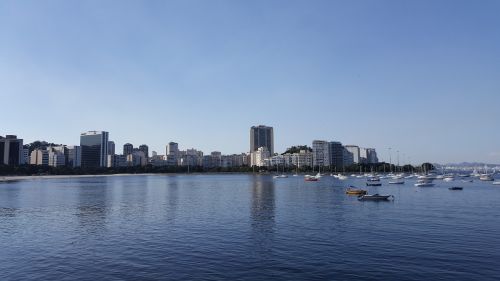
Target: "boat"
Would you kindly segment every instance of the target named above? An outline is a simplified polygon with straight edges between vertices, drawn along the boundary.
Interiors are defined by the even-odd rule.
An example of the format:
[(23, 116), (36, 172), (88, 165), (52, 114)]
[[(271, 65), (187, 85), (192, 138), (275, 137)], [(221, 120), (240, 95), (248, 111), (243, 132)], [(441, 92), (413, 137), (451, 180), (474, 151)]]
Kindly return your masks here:
[(370, 200), (375, 201), (388, 200), (395, 197), (392, 195), (381, 195), (377, 194), (369, 195), (365, 194), (367, 195), (360, 195), (358, 198), (358, 200), (362, 201), (366, 201)]
[(482, 174), (479, 178), (479, 180), (484, 181), (494, 181), (494, 178), (489, 174)]
[(366, 180), (369, 182), (380, 182), (380, 178), (375, 176), (371, 177)]
[(500, 181), (495, 181), (491, 184), (496, 185), (500, 185)]
[(414, 185), (417, 187), (431, 187), (435, 186), (435, 185), (432, 180), (427, 180), (423, 179), (425, 180), (418, 180), (416, 184)]
[(383, 185), (379, 182), (368, 182), (367, 181), (366, 186), (380, 186)]
[(463, 187), (450, 187), (449, 190), (463, 190)]
[(344, 175), (338, 174), (337, 179), (342, 180), (347, 180), (348, 178), (348, 176)]
[(305, 175), (304, 178), (305, 181), (319, 181), (320, 177), (316, 176), (309, 175)]
[(272, 177), (274, 178), (288, 178), (288, 176), (284, 174), (280, 175), (276, 175)]
[(350, 186), (346, 191), (345, 193), (349, 195), (363, 195), (367, 194), (367, 192), (366, 190), (358, 189), (353, 186)]
[(454, 181), (454, 178), (449, 177), (445, 177), (443, 180), (443, 181), (448, 182)]
[(469, 180), (462, 180), (460, 181), (465, 182), (471, 183), (474, 181), (471, 179), (467, 179)]
[(405, 182), (401, 180), (396, 180), (394, 181), (389, 181), (388, 184), (400, 185), (405, 184)]

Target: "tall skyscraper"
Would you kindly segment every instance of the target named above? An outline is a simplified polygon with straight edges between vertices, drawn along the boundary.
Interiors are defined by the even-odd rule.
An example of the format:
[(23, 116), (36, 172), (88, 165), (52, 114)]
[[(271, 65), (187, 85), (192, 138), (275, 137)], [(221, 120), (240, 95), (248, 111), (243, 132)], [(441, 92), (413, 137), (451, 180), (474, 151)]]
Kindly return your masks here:
[(85, 168), (89, 168), (106, 167), (107, 162), (108, 148), (108, 143), (109, 133), (104, 131), (89, 131), (81, 134), (80, 140), (81, 154), (81, 166)]
[(144, 154), (147, 160), (148, 157), (149, 159), (149, 149), (147, 145), (145, 144), (139, 146), (139, 151), (142, 151)]
[(172, 142), (171, 142), (167, 145), (166, 150), (166, 155), (167, 165), (175, 166), (178, 165), (178, 158), (179, 154), (178, 143)]
[(17, 166), (24, 163), (23, 156), (23, 139), (19, 139), (14, 135), (6, 135), (6, 137), (0, 136), (0, 164)]
[(331, 165), (330, 164), (330, 163), (329, 142), (322, 140), (314, 140), (312, 144), (313, 154), (313, 165), (316, 166), (322, 166), (322, 167)]
[(340, 169), (344, 167), (344, 148), (340, 142), (336, 142), (334, 141), (328, 143), (329, 149), (329, 165), (338, 168), (336, 169)]
[(129, 155), (133, 153), (133, 149), (134, 149), (132, 144), (128, 143), (127, 143), (123, 145), (123, 155)]
[(274, 155), (274, 140), (273, 127), (264, 126), (263, 124), (258, 126), (252, 126), (250, 130), (250, 153), (257, 151), (259, 147), (265, 147), (269, 151), (270, 155)]
[(108, 141), (108, 155), (114, 155), (115, 153), (115, 145), (114, 141)]

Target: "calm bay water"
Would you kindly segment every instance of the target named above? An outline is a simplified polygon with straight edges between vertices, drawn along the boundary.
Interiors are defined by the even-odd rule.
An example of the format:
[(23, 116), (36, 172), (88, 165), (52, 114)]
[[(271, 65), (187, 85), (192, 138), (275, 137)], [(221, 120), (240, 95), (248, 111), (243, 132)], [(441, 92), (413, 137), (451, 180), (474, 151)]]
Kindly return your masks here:
[[(435, 181), (438, 185), (432, 188), (417, 188), (408, 179), (406, 185), (368, 188), (371, 192), (394, 194), (395, 200), (391, 202), (363, 202), (344, 194), (345, 186), (352, 184), (363, 187), (363, 180), (340, 181), (327, 176), (318, 182), (305, 182), (301, 176), (275, 180), (270, 176), (232, 175), (149, 175), (34, 180), (0, 183), (0, 280), (319, 280), (500, 280), (500, 187), (477, 181), (473, 183)], [(447, 186), (463, 185), (464, 191), (449, 191)]]

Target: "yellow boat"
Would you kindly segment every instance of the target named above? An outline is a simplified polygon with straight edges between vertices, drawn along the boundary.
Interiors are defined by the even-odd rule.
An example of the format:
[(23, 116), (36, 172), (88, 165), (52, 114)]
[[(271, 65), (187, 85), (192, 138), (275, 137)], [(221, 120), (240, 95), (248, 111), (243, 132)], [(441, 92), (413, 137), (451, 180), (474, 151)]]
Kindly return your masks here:
[(346, 190), (346, 194), (351, 195), (363, 195), (367, 194), (367, 191), (366, 190), (358, 189), (351, 187)]

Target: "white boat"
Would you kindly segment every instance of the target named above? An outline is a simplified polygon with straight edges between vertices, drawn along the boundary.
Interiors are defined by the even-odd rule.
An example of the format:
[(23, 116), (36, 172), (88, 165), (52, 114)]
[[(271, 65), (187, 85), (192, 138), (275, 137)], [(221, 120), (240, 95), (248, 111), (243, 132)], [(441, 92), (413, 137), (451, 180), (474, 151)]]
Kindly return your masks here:
[(454, 178), (449, 177), (445, 177), (443, 180), (443, 181), (448, 182), (454, 181)]
[(348, 178), (348, 176), (343, 175), (339, 175), (337, 178), (340, 180), (347, 180)]
[(288, 176), (284, 174), (280, 175), (276, 175), (272, 177), (274, 178), (288, 178)]
[(431, 182), (424, 182), (420, 183), (416, 183), (415, 186), (418, 187), (431, 187), (435, 186), (435, 184)]
[(494, 181), (494, 179), (491, 175), (487, 174), (484, 174), (482, 175), (478, 178), (482, 181)]
[(495, 181), (491, 184), (496, 185), (500, 185), (500, 181)]

